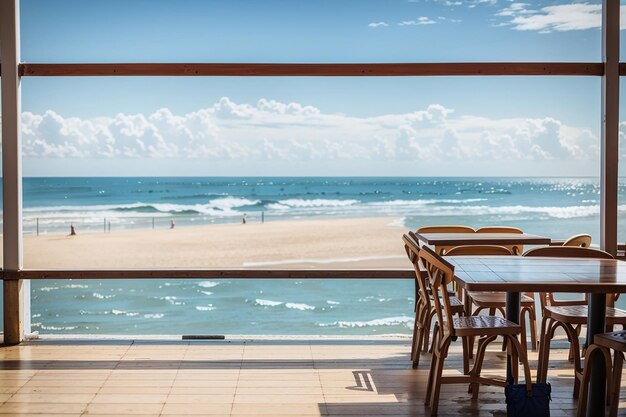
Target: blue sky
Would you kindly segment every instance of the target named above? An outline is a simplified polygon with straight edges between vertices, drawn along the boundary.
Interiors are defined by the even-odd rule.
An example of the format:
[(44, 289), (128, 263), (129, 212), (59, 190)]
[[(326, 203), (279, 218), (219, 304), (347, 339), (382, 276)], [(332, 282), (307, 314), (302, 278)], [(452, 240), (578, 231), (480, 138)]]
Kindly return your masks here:
[[(404, 175), (408, 169), (416, 175), (522, 175), (531, 170), (537, 175), (578, 174), (597, 175), (597, 151), (600, 123), (600, 80), (593, 78), (534, 77), (339, 78), (130, 78), (25, 78), (23, 85), (25, 175), (322, 175)], [(26, 62), (423, 62), (488, 61), (600, 61), (599, 2), (534, 1), (527, 4), (505, 0), (385, 0), (249, 1), (233, 0), (193, 1), (69, 1), (23, 0), (22, 5), (22, 60)]]

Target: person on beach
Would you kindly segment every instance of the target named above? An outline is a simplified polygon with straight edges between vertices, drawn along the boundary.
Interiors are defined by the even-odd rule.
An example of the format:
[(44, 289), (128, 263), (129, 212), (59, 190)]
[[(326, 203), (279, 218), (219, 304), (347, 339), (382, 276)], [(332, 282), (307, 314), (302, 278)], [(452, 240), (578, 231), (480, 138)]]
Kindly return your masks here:
[(175, 221), (173, 220), (171, 220), (170, 229), (174, 229), (175, 227)]
[(71, 223), (70, 226), (70, 236), (75, 236), (76, 234), (76, 232), (75, 227), (73, 223)]
[(247, 215), (248, 214), (244, 213), (242, 219), (242, 224), (246, 224), (247, 222)]

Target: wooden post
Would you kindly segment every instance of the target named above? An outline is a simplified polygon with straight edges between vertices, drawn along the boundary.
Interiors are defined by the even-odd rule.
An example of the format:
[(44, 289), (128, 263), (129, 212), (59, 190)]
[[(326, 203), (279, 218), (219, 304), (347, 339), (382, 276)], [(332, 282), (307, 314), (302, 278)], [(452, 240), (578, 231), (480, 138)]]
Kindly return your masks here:
[[(3, 267), (5, 271), (19, 271), (22, 267), (22, 208), (21, 131), (20, 127), (21, 105), (20, 80), (18, 69), (20, 59), (19, 22), (19, 0), (0, 0), (0, 43), (1, 79), (2, 135), (3, 213)], [(24, 337), (24, 326), (29, 327), (24, 319), (28, 317), (24, 309), (25, 298), (28, 294), (28, 283), (24, 284), (23, 280), (4, 280), (4, 341), (7, 345), (20, 343)]]
[(600, 244), (602, 249), (614, 255), (617, 253), (618, 187), (619, 137), (619, 59), (620, 49), (619, 45), (620, 29), (620, 5), (618, 0), (603, 0), (602, 53), (605, 70), (602, 83), (601, 175), (600, 229), (601, 235)]

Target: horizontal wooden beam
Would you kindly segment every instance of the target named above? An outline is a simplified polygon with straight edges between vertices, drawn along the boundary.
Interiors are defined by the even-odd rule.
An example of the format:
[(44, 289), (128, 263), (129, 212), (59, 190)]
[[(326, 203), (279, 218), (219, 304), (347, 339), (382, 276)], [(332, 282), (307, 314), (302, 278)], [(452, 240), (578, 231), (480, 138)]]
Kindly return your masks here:
[(491, 63), (364, 63), (344, 64), (330, 63), (326, 64), (314, 63), (309, 64), (297, 63), (282, 64), (260, 63), (108, 63), (96, 64), (90, 63), (62, 64), (28, 63), (20, 64), (20, 72), (22, 76), (330, 76), (496, 76), (548, 76), (604, 76), (604, 65), (600, 63), (517, 62), (503, 63)]
[(210, 269), (137, 269), (102, 270), (33, 270), (29, 269), (18, 271), (5, 271), (1, 277), (5, 280), (28, 279), (170, 279), (300, 279), (412, 279), (416, 276), (413, 270), (338, 270), (268, 270), (228, 269), (222, 270)]

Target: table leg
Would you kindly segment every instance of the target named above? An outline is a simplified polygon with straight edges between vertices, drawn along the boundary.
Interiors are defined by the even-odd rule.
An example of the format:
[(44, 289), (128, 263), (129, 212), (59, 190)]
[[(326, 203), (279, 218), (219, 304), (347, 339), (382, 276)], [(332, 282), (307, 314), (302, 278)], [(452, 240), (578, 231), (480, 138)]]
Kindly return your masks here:
[[(591, 373), (587, 407), (587, 416), (604, 416), (606, 393), (606, 374), (602, 355), (594, 355)], [(606, 294), (600, 293), (591, 293), (588, 298), (587, 345), (592, 345), (594, 334), (600, 334), (605, 332), (606, 303)]]
[[(467, 291), (463, 288), (459, 287), (459, 291), (464, 293), (462, 298), (464, 305), (464, 311), (467, 316), (472, 316), (472, 301)], [(473, 357), (474, 337), (469, 338), (468, 345), (468, 351), (467, 353), (469, 358), (472, 359)]]
[[(506, 319), (515, 323), (519, 324), (521, 304), (521, 298), (519, 292), (506, 292)], [(513, 377), (512, 368), (511, 357), (509, 355), (507, 358), (507, 379), (509, 380)], [(514, 364), (514, 366), (518, 366), (518, 364)]]

